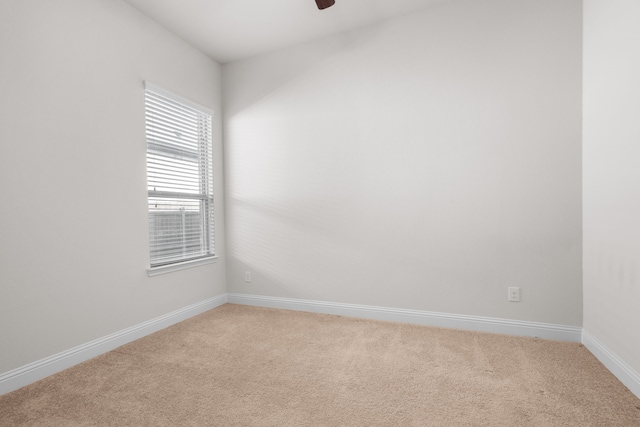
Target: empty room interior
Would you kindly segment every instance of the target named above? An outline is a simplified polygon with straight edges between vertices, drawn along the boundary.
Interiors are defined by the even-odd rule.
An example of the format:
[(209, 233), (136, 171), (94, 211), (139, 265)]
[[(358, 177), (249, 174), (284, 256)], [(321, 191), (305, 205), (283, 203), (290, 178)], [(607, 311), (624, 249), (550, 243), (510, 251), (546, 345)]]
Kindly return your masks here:
[[(636, 399), (640, 393), (640, 2), (631, 0), (341, 0), (321, 11), (313, 0), (162, 1), (142, 0), (0, 0), (0, 190), (4, 202), (0, 212), (0, 394), (7, 398), (21, 389), (202, 314), (244, 309), (301, 316), (311, 313), (354, 319), (428, 327), (575, 344), (604, 366)], [(206, 254), (154, 264), (151, 196), (164, 196), (149, 185), (149, 90), (204, 108), (211, 115), (211, 206), (205, 215)]]

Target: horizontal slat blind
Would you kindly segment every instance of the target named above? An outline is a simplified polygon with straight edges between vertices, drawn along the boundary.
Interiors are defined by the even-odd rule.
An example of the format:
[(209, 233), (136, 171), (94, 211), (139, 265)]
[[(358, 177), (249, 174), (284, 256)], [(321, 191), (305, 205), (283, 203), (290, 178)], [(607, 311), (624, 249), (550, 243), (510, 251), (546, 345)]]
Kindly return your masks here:
[(214, 255), (212, 147), (212, 121), (211, 114), (187, 104), (163, 90), (147, 85), (145, 97), (147, 153), (148, 202), (151, 267), (165, 265)]

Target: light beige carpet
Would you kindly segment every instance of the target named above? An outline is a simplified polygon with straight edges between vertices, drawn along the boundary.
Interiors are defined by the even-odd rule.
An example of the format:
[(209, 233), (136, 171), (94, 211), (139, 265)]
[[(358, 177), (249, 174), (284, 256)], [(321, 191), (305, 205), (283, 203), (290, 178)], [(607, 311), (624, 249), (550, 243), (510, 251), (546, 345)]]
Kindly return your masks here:
[(227, 304), (14, 392), (0, 397), (0, 425), (5, 426), (640, 426), (640, 401), (579, 344), (453, 330)]

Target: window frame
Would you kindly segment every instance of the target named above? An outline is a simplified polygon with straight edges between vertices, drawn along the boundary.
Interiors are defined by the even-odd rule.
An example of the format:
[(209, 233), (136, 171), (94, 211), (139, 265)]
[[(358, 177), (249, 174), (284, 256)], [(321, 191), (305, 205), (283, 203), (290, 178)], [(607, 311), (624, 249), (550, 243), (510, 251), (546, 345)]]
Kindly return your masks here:
[[(147, 173), (147, 201), (149, 244), (149, 267), (146, 272), (151, 276), (211, 263), (217, 259), (215, 248), (215, 237), (213, 169), (213, 114), (212, 110), (147, 81), (144, 83), (145, 115), (145, 130)], [(196, 217), (199, 222), (199, 236), (190, 240), (200, 243), (191, 244), (200, 252), (187, 251), (184, 241), (181, 254), (159, 256), (158, 252), (163, 252), (157, 238), (161, 235), (157, 225), (161, 212), (165, 215), (181, 212), (184, 218), (185, 206), (176, 210), (175, 204), (183, 203), (192, 202), (192, 209), (189, 213), (197, 213)], [(175, 117), (159, 117), (159, 108), (153, 105), (157, 101), (175, 104), (197, 116), (197, 125), (190, 125), (186, 129), (196, 136), (197, 143), (185, 148), (182, 141), (173, 142), (169, 139), (158, 135), (158, 126), (170, 127), (175, 124)], [(189, 171), (188, 179), (198, 183), (198, 189), (179, 190), (178, 180), (166, 181), (175, 171), (166, 166), (149, 166), (155, 162), (175, 162), (179, 156), (182, 162), (192, 166), (197, 165), (197, 172)], [(152, 183), (156, 183), (159, 179), (163, 179), (178, 190), (157, 189)], [(164, 210), (153, 211), (152, 205), (158, 208), (158, 200), (165, 200), (167, 204), (174, 203), (174, 207)], [(166, 246), (165, 252), (171, 253), (180, 250), (179, 245), (175, 242)], [(186, 226), (183, 219), (182, 230), (183, 242), (187, 233)], [(178, 139), (182, 137), (181, 133), (182, 127), (175, 130)], [(179, 173), (188, 173), (180, 168)], [(175, 234), (175, 228), (169, 231)]]

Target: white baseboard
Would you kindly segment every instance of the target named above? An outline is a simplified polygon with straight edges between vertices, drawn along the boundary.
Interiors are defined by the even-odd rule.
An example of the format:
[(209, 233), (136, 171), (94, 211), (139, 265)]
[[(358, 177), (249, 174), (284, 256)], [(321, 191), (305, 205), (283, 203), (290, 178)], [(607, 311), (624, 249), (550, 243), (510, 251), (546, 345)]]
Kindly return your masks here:
[(582, 336), (582, 342), (585, 347), (635, 395), (640, 399), (640, 374), (632, 368), (596, 338), (583, 329)]
[(0, 374), (0, 395), (5, 394), (150, 334), (226, 303), (258, 306), (390, 321), (521, 336), (527, 336), (582, 343), (597, 358), (627, 387), (640, 399), (640, 374), (633, 369), (594, 337), (580, 327), (494, 318), (361, 305), (241, 294), (224, 294), (175, 311), (151, 320), (7, 372)]
[(219, 306), (227, 302), (227, 294), (219, 296), (197, 303), (104, 337), (92, 341), (65, 351), (10, 371), (0, 374), (0, 395), (5, 394), (97, 356), (105, 353), (123, 345)]
[(399, 322), (458, 329), (513, 335), (535, 337), (554, 340), (577, 342), (581, 342), (581, 327), (484, 317), (382, 307), (327, 302), (229, 293), (227, 302), (231, 303), (311, 312)]

